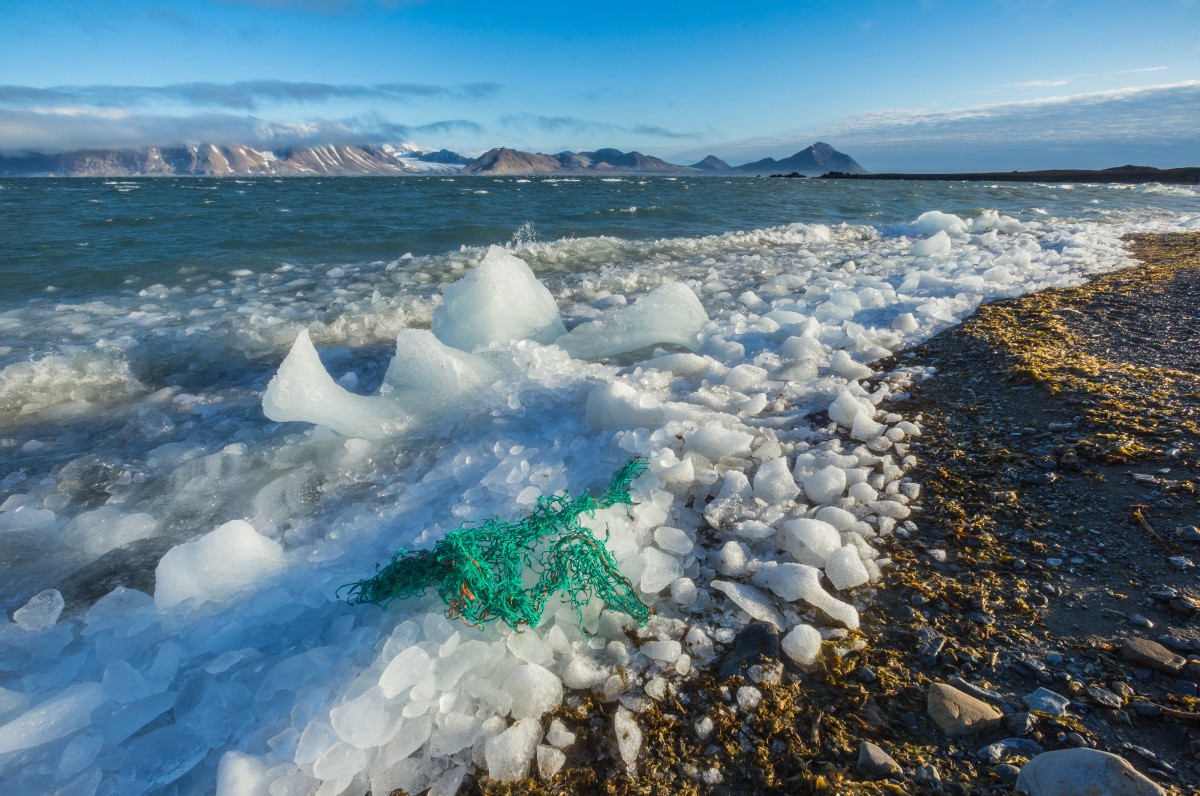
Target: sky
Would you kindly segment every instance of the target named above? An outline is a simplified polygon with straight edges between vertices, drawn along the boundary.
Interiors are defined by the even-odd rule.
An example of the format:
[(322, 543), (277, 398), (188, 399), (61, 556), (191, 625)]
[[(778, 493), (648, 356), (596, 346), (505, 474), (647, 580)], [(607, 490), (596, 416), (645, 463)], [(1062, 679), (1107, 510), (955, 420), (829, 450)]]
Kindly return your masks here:
[(945, 171), (1200, 165), (1200, 3), (1195, 0), (891, 0), (719, 2), (504, 3), (445, 0), (0, 0), (0, 152), (209, 143), (277, 147), (315, 143), (399, 143), (405, 141), (475, 155), (497, 146), (552, 153), (618, 147), (689, 164), (711, 153), (735, 165), (768, 156), (783, 158), (820, 139), (851, 155), (870, 171)]

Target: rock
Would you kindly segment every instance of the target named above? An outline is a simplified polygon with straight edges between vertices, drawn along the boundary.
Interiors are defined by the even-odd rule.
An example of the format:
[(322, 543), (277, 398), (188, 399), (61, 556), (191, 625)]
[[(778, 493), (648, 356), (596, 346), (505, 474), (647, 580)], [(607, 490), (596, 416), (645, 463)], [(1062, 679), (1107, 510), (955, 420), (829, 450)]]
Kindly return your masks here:
[(1005, 783), (1010, 785), (1016, 782), (1019, 777), (1020, 769), (1013, 765), (1007, 763), (1003, 763), (992, 767), (992, 772), (996, 774), (999, 779)]
[(1019, 754), (1029, 758), (1044, 751), (1043, 747), (1033, 740), (1024, 738), (1008, 738), (985, 746), (975, 752), (975, 756), (982, 760), (996, 763), (1002, 760), (1010, 754)]
[(929, 791), (936, 793), (941, 793), (943, 789), (941, 778), (937, 769), (932, 764), (925, 764), (917, 768), (914, 777), (916, 783)]
[(1071, 703), (1068, 698), (1045, 688), (1038, 688), (1037, 690), (1025, 696), (1024, 701), (1031, 711), (1041, 711), (1054, 716), (1067, 716), (1067, 706)]
[(857, 767), (858, 772), (871, 779), (882, 779), (899, 773), (903, 770), (898, 763), (880, 747), (868, 741), (863, 741), (860, 745)]
[(1005, 718), (1005, 724), (1008, 731), (1012, 732), (1019, 736), (1029, 735), (1037, 726), (1037, 717), (1027, 712), (1015, 712), (1008, 714)]
[(999, 727), (1004, 718), (1000, 711), (988, 704), (944, 683), (935, 683), (930, 686), (927, 701), (927, 714), (946, 734), (952, 737), (974, 734)]
[(766, 622), (752, 621), (735, 638), (733, 646), (725, 656), (719, 670), (719, 677), (724, 679), (738, 675), (745, 666), (757, 663), (768, 663), (781, 660), (779, 633), (776, 628)]
[(1144, 700), (1137, 700), (1132, 703), (1133, 710), (1140, 716), (1151, 718), (1156, 718), (1162, 715), (1162, 710), (1159, 706)]
[(1165, 796), (1165, 791), (1136, 770), (1122, 757), (1109, 753), (1087, 748), (1079, 748), (1046, 752), (1032, 759), (1022, 769), (1016, 783), (1016, 791), (1031, 796)]
[(1121, 652), (1125, 658), (1138, 665), (1145, 666), (1169, 674), (1178, 674), (1187, 662), (1183, 657), (1172, 652), (1156, 642), (1142, 638), (1131, 638), (1124, 641)]
[(1116, 709), (1122, 707), (1122, 698), (1108, 689), (1094, 685), (1087, 685), (1084, 692), (1095, 702), (1105, 707), (1112, 709)]

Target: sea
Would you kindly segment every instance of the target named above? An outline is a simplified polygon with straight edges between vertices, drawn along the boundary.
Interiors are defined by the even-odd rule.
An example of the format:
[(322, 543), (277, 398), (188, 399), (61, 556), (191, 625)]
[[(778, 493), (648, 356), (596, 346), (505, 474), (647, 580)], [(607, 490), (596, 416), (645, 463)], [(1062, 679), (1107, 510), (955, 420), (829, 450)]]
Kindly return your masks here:
[[(854, 590), (887, 569), (873, 538), (922, 532), (907, 440), (920, 429), (902, 405), (909, 384), (938, 374), (903, 352), (990, 301), (1081, 281), (1131, 265), (1121, 239), (1129, 233), (1200, 230), (1200, 192), (1193, 186), (896, 182), (700, 177), (437, 177), (390, 178), (0, 179), (0, 790), (13, 793), (136, 794), (456, 793), (470, 777), (550, 776), (573, 755), (569, 728), (545, 714), (591, 690), (615, 706), (618, 727), (715, 657), (751, 618), (776, 624), (798, 662), (857, 624)], [(450, 615), (437, 590), (383, 607), (348, 603), (341, 587), (372, 575), (399, 550), (427, 550), (464, 523), (523, 518), (542, 496), (596, 494), (631, 457), (648, 463), (629, 505), (587, 519), (654, 615), (644, 627), (593, 597), (583, 611), (554, 598), (536, 627), (472, 626)], [(633, 767), (640, 750), (625, 731), (619, 752)], [(377, 410), (405, 422), (374, 425)]]

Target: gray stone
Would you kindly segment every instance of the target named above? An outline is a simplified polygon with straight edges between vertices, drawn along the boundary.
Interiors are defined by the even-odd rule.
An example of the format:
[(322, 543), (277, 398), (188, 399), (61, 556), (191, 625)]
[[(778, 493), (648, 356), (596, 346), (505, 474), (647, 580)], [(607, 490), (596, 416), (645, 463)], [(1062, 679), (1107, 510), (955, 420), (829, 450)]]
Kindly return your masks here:
[(1122, 647), (1122, 653), (1125, 658), (1138, 665), (1145, 666), (1169, 674), (1179, 674), (1187, 661), (1181, 656), (1176, 654), (1154, 641), (1142, 638), (1131, 638), (1125, 640)]
[(1032, 759), (1022, 769), (1016, 783), (1016, 791), (1031, 796), (1165, 796), (1165, 791), (1136, 770), (1122, 757), (1109, 753), (1087, 748), (1078, 748), (1046, 752)]
[(1032, 757), (1041, 753), (1045, 750), (1035, 740), (1024, 738), (1008, 738), (985, 746), (975, 752), (977, 758), (994, 763), (1001, 761), (1010, 754), (1017, 754), (1027, 757)]
[(938, 793), (943, 792), (942, 780), (938, 771), (932, 764), (926, 764), (918, 767), (915, 772), (914, 777), (917, 784), (933, 792)]
[(898, 763), (880, 747), (868, 741), (863, 741), (860, 745), (859, 754), (856, 767), (859, 773), (872, 779), (880, 779), (901, 773), (902, 769)]
[(1003, 763), (992, 767), (991, 771), (1005, 783), (1010, 785), (1016, 782), (1019, 776), (1020, 769), (1011, 764)]
[(1016, 712), (1008, 714), (1005, 718), (1005, 724), (1007, 729), (1019, 736), (1029, 735), (1037, 727), (1037, 717), (1027, 712)]
[(725, 655), (719, 670), (719, 678), (726, 679), (741, 674), (745, 668), (758, 664), (764, 664), (780, 660), (780, 643), (778, 630), (771, 624), (759, 621), (751, 621), (736, 637), (732, 647)]
[(933, 683), (929, 689), (927, 701), (927, 714), (947, 735), (954, 737), (974, 734), (994, 729), (1000, 726), (1003, 720), (1003, 714), (992, 706), (944, 683)]
[(1045, 688), (1038, 688), (1037, 690), (1025, 696), (1024, 701), (1031, 711), (1040, 711), (1055, 716), (1061, 717), (1067, 715), (1067, 706), (1071, 703), (1068, 698)]

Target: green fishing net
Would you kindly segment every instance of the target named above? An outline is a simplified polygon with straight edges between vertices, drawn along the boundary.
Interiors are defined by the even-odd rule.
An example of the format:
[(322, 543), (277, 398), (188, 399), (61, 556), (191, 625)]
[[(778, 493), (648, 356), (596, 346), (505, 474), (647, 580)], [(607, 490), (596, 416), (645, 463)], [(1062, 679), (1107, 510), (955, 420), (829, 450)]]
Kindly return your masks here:
[(539, 497), (535, 508), (522, 520), (507, 523), (494, 518), (478, 525), (464, 524), (427, 550), (411, 552), (402, 548), (372, 578), (345, 586), (350, 604), (369, 603), (385, 607), (393, 601), (421, 595), (434, 587), (448, 606), (447, 615), (477, 626), (499, 618), (516, 630), (522, 625), (537, 627), (549, 597), (557, 592), (574, 608), (582, 624), (583, 608), (595, 595), (611, 609), (627, 613), (641, 626), (648, 620), (651, 610), (638, 596), (632, 583), (621, 573), (604, 543), (579, 522), (582, 514), (593, 518), (596, 511), (618, 504), (630, 504), (629, 485), (648, 467), (643, 459), (634, 458), (615, 473), (606, 491), (597, 498), (588, 494), (573, 499), (567, 494)]

